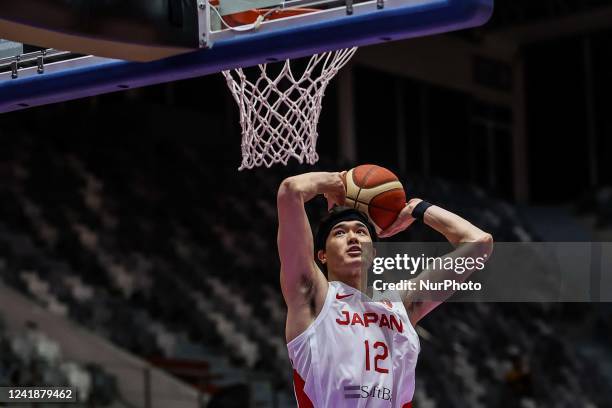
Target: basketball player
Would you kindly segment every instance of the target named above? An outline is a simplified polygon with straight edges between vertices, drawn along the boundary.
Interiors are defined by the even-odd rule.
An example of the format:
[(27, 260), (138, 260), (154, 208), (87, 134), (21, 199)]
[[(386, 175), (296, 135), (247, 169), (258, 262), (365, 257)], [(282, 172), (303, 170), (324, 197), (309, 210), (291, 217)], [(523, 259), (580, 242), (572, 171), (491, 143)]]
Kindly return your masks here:
[[(344, 173), (313, 172), (287, 178), (280, 186), (277, 198), (279, 223), (278, 244), (281, 263), (281, 288), (288, 310), (286, 325), (286, 339), (293, 370), (294, 388), (299, 407), (335, 408), (348, 407), (378, 407), (411, 408), (415, 386), (415, 369), (420, 346), (414, 326), (442, 301), (415, 301), (412, 292), (407, 292), (400, 301), (372, 301), (366, 294), (363, 276), (372, 261), (367, 249), (377, 238), (375, 230), (366, 215), (354, 209), (336, 207), (321, 223), (314, 241), (304, 204), (319, 194), (325, 194), (330, 207), (343, 204), (345, 199)], [(492, 249), (492, 237), (455, 214), (414, 198), (405, 207), (394, 224), (379, 235), (386, 237), (400, 232), (418, 219), (441, 233), (453, 244), (477, 242), (480, 253), (471, 256), (489, 254)], [(437, 279), (444, 277), (442, 271), (428, 270), (419, 275)], [(312, 257), (315, 250), (317, 259), (327, 273), (326, 277)]]

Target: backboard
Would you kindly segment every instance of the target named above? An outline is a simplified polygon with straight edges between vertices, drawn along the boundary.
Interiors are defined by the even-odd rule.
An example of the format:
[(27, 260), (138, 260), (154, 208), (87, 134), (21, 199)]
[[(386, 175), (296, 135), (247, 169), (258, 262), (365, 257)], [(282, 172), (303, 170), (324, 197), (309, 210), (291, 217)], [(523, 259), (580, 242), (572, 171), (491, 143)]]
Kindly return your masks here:
[[(208, 0), (121, 0), (22, 0), (0, 4), (0, 37), (13, 41), (69, 51), (51, 60), (41, 51), (18, 57), (0, 59), (0, 112), (4, 112), (126, 89), (200, 76), (228, 69), (306, 56), (326, 51), (436, 34), (481, 25), (487, 21), (493, 11), (493, 0)], [(234, 18), (248, 7), (262, 17), (255, 25)], [(273, 18), (275, 9), (302, 10), (293, 15), (283, 12), (284, 18)]]

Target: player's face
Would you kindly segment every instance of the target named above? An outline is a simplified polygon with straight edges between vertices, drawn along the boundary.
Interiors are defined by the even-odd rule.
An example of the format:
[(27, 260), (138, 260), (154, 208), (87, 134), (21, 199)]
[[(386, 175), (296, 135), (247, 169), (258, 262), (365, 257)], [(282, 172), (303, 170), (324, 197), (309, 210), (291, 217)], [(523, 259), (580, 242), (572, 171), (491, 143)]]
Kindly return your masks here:
[(372, 239), (366, 225), (359, 221), (345, 221), (335, 225), (328, 235), (326, 243), (326, 250), (324, 254), (325, 260), (328, 270), (332, 270), (338, 273), (345, 270), (361, 270), (365, 267), (367, 268), (372, 261)]

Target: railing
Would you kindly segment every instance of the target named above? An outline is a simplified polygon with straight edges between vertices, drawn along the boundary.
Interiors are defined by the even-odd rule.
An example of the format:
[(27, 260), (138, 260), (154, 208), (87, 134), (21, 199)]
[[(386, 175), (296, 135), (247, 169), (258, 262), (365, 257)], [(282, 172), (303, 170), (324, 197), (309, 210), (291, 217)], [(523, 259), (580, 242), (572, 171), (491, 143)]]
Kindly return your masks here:
[(47, 73), (56, 72), (71, 68), (78, 68), (113, 61), (109, 59), (54, 49), (43, 49), (45, 50), (36, 51), (10, 57), (0, 58), (0, 81), (20, 78)]

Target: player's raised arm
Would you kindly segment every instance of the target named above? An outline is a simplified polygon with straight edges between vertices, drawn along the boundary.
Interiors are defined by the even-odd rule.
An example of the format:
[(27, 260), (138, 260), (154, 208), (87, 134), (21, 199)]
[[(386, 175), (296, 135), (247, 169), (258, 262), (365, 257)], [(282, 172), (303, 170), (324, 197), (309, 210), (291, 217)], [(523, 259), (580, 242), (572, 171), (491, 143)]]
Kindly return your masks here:
[(288, 307), (303, 305), (310, 300), (317, 288), (327, 284), (325, 278), (314, 261), (314, 248), (312, 231), (305, 211), (304, 204), (319, 194), (325, 194), (330, 205), (337, 204), (343, 204), (345, 197), (345, 187), (343, 181), (343, 173), (314, 172), (295, 176), (286, 179), (281, 183), (277, 197), (279, 225), (278, 234), (278, 247), (281, 264), (281, 288)]
[[(493, 237), (461, 217), (438, 206), (430, 205), (419, 199), (412, 199), (407, 205), (394, 224), (381, 234), (381, 236), (390, 236), (404, 229), (415, 221), (415, 216), (421, 219), (427, 225), (444, 235), (447, 240), (457, 249), (441, 258), (457, 258), (462, 257), (481, 258), (488, 261), (493, 249)], [(435, 300), (423, 301), (423, 293), (416, 291), (407, 292), (404, 302), (413, 326), (421, 319), (454, 293), (450, 291), (436, 293)], [(462, 274), (458, 274), (454, 271), (440, 268), (434, 266), (424, 270), (417, 278), (413, 279), (419, 288), (419, 281), (424, 280), (432, 282), (442, 282), (446, 280), (453, 280), (459, 282), (463, 282), (470, 276), (474, 269), (466, 269)]]

